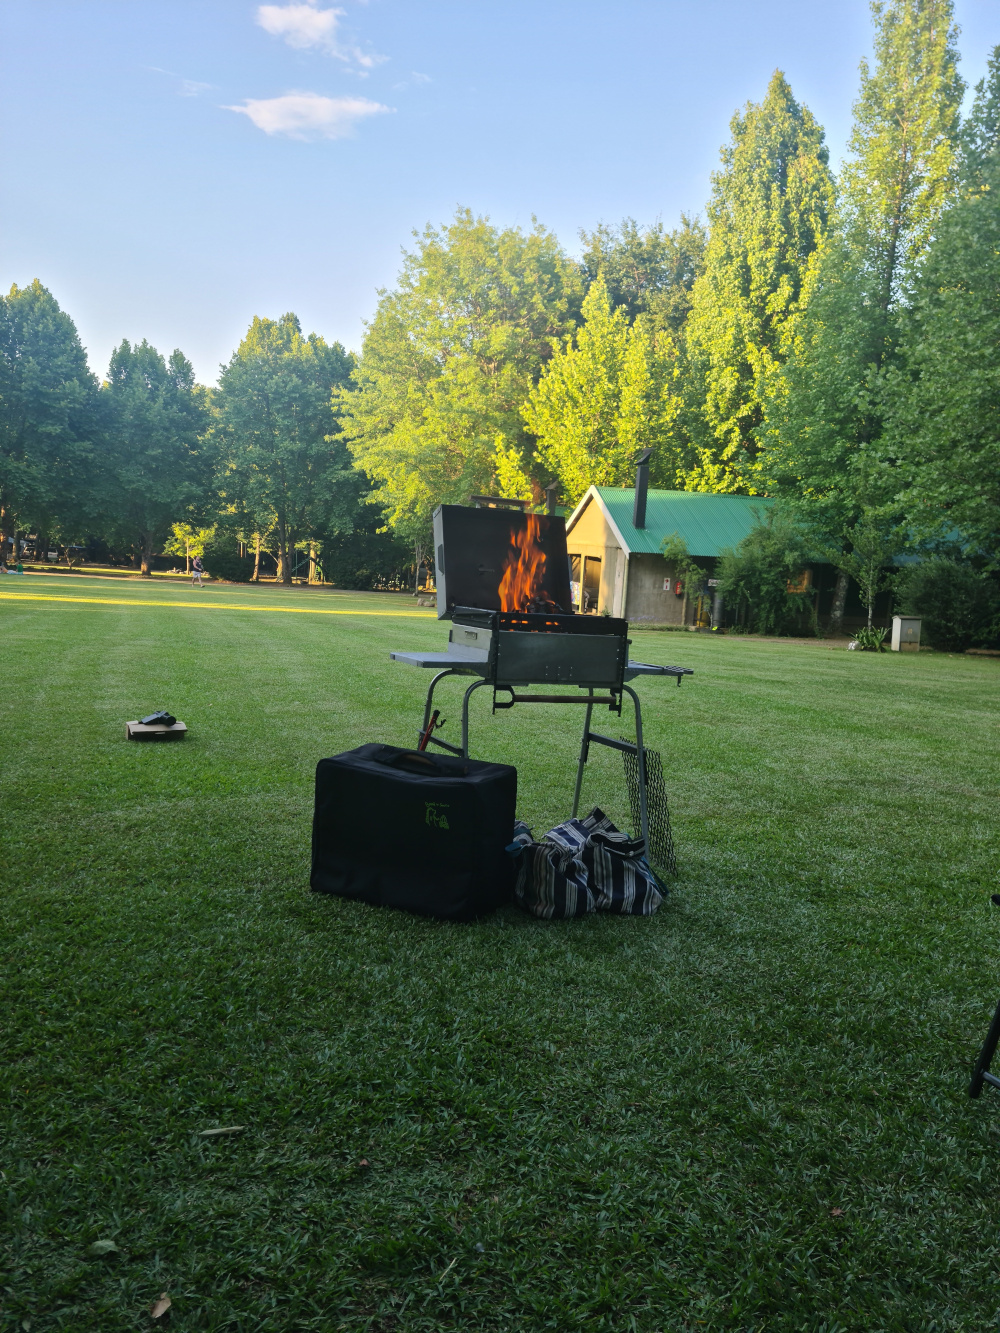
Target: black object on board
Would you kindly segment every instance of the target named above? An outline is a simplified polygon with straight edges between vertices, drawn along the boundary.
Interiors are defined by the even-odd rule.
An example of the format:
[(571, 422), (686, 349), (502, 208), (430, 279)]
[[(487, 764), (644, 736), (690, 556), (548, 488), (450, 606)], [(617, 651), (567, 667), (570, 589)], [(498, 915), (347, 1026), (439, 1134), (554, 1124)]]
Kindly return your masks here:
[(512, 895), (514, 866), (505, 849), (513, 840), (518, 772), (510, 766), (430, 754), (374, 743), (318, 762), (312, 844), (311, 889), (448, 920), (470, 920), (494, 910)]

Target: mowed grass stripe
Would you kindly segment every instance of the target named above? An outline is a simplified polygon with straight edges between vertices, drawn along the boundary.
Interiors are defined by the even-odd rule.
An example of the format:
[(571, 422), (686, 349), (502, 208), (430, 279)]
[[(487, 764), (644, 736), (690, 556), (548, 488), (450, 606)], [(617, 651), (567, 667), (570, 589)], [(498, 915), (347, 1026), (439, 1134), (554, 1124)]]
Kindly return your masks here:
[(417, 611), (274, 606), (254, 605), (247, 603), (213, 603), (193, 601), (169, 601), (156, 599), (76, 597), (47, 594), (23, 593), (0, 593), (0, 599), (17, 601), (22, 600), (88, 604), (193, 608), (199, 609), (269, 611), (280, 613), (324, 615), (352, 615), (431, 619), (436, 617)]

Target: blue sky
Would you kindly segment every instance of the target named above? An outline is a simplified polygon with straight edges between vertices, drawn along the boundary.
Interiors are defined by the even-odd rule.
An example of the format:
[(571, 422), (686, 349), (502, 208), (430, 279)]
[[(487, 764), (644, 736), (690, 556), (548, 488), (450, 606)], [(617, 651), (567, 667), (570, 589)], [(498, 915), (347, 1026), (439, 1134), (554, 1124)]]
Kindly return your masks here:
[[(412, 229), (446, 220), (459, 205), (526, 228), (534, 214), (576, 252), (579, 229), (629, 216), (673, 224), (681, 211), (700, 212), (732, 111), (762, 94), (776, 66), (825, 127), (835, 161), (844, 152), (859, 60), (871, 50), (867, 0), (503, 0), (279, 0), (267, 5), (223, 0), (4, 0), (0, 14), (4, 178), (0, 203), (0, 283), (43, 281), (73, 317), (99, 374), (118, 340), (148, 338), (166, 353), (179, 345), (205, 382), (213, 382), (253, 315), (297, 311), (305, 327), (358, 348), (379, 287), (391, 285)], [(1000, 0), (957, 0), (964, 74), (970, 84), (981, 77), (989, 49), (1000, 40)]]

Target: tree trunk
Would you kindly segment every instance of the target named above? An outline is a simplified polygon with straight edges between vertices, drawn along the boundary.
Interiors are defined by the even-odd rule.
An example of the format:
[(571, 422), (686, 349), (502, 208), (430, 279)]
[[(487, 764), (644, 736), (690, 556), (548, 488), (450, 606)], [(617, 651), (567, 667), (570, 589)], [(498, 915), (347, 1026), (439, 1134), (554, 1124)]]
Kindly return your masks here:
[(143, 534), (141, 557), (141, 575), (144, 577), (152, 577), (153, 539), (151, 534)]
[(286, 586), (292, 586), (292, 571), (290, 558), (288, 534), (284, 526), (279, 524), (277, 533), (278, 543), (278, 560), (277, 581)]
[(186, 569), (185, 571), (186, 575), (190, 576), (191, 570), (191, 565), (190, 542), (189, 538), (185, 538)]
[(309, 567), (308, 580), (309, 584), (314, 584), (318, 582), (315, 544), (310, 541), (309, 548)]
[(422, 542), (415, 540), (414, 545), (415, 571), (414, 596), (418, 595), (420, 582), (420, 572), (425, 560), (425, 550)]
[(261, 551), (261, 540), (259, 532), (255, 534), (255, 562), (251, 582), (255, 583), (259, 582), (260, 559)]
[(827, 632), (832, 635), (840, 635), (843, 631), (843, 620), (849, 581), (848, 576), (844, 570), (838, 570), (831, 611)]

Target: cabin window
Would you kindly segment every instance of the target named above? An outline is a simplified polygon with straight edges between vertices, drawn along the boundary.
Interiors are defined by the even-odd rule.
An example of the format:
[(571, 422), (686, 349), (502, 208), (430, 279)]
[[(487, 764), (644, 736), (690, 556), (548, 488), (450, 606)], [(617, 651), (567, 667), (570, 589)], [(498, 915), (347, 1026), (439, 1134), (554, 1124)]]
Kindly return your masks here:
[(582, 602), (579, 609), (585, 613), (597, 614), (598, 608), (602, 562), (600, 557), (586, 557), (584, 560)]

